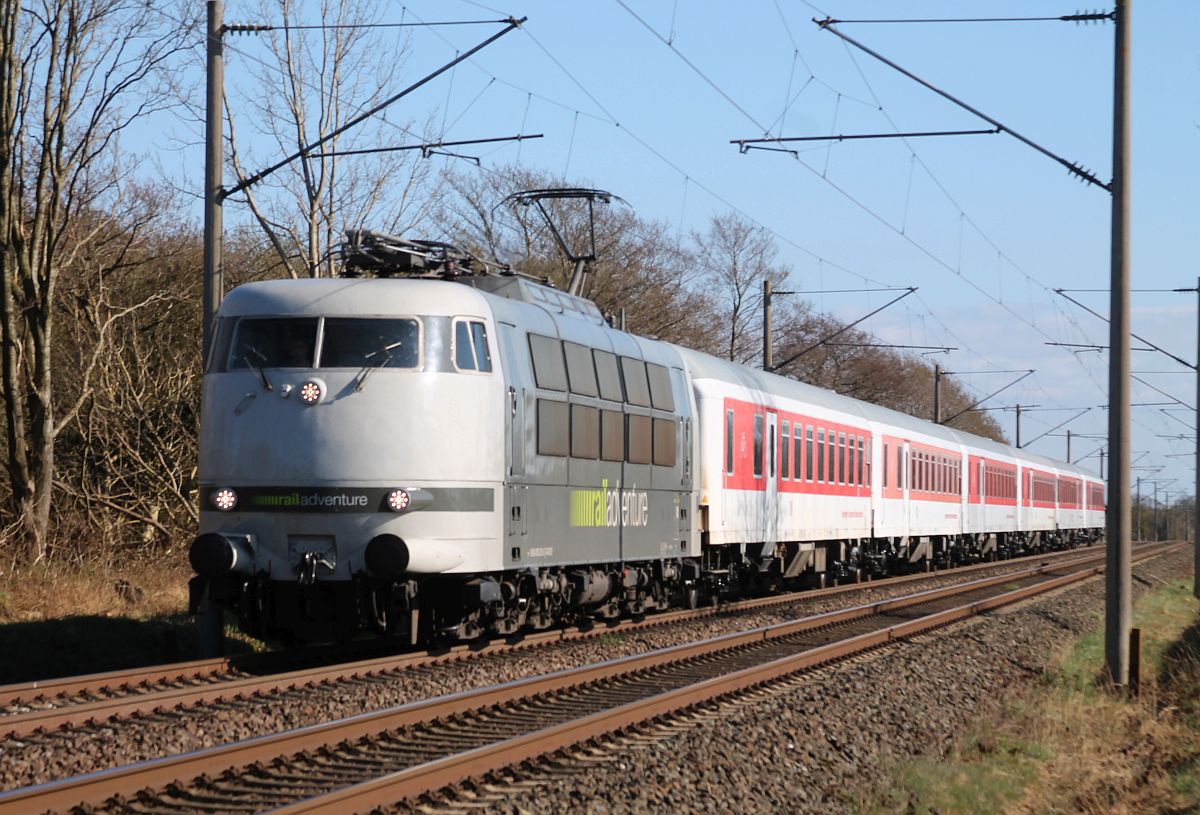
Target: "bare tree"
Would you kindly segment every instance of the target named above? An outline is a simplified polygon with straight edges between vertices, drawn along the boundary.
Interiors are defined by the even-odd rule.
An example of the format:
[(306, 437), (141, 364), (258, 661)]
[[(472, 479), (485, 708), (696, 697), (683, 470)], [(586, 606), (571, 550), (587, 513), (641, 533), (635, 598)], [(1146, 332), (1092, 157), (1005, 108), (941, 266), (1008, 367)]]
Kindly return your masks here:
[[(403, 65), (405, 49), (371, 27), (383, 6), (360, 0), (323, 0), (317, 9), (303, 9), (293, 0), (262, 0), (259, 18), (285, 24), (264, 35), (271, 59), (248, 65), (253, 83), (247, 103), (266, 146), (253, 148), (239, 140), (233, 116), (241, 102), (228, 105), (230, 159), (234, 176), (243, 181), (260, 167), (296, 152), (339, 129), (362, 110), (382, 101), (390, 92)], [(345, 228), (364, 227), (402, 234), (427, 215), (429, 163), (418, 152), (396, 151), (342, 155), (350, 151), (394, 147), (420, 140), (410, 124), (391, 124), (385, 115), (339, 135), (243, 193), (246, 203), (291, 277), (331, 275), (334, 250)], [(324, 24), (317, 30), (292, 27), (315, 21)]]
[[(28, 559), (37, 560), (46, 554), (54, 473), (54, 440), (78, 413), (83, 397), (59, 410), (53, 393), (52, 362), (56, 285), (60, 272), (78, 261), (80, 253), (107, 223), (122, 219), (130, 205), (124, 182), (134, 168), (121, 165), (117, 142), (130, 125), (171, 104), (166, 76), (193, 31), (147, 11), (145, 4), (126, 0), (41, 0), (30, 7), (13, 0), (0, 0), (0, 342), (0, 359), (10, 490), (8, 509), (21, 530)], [(86, 381), (102, 353), (101, 348), (83, 349), (79, 363)]]
[[(629, 331), (705, 350), (713, 348), (715, 323), (709, 301), (700, 290), (692, 254), (678, 243), (664, 224), (641, 219), (630, 207), (616, 203), (594, 207), (596, 261), (592, 261), (584, 294), (604, 312), (614, 318), (623, 313)], [(451, 193), (441, 203), (436, 216), (444, 236), (485, 257), (499, 259), (526, 273), (545, 276), (554, 286), (565, 286), (573, 269), (541, 215), (532, 207), (504, 205), (505, 197), (520, 190), (579, 186), (551, 174), (512, 166), (486, 172), (445, 172), (445, 185)], [(580, 255), (590, 248), (591, 226), (586, 203), (579, 200), (550, 199), (543, 202), (565, 243)]]
[[(697, 264), (704, 272), (708, 286), (714, 297), (725, 333), (720, 353), (732, 361), (746, 364), (761, 356), (763, 282), (768, 279), (777, 287), (786, 280), (790, 272), (787, 266), (777, 262), (778, 250), (769, 232), (733, 212), (713, 215), (706, 233), (693, 232), (692, 237)], [(784, 320), (793, 321), (800, 315), (788, 312)], [(780, 304), (785, 311), (794, 310), (797, 306)]]

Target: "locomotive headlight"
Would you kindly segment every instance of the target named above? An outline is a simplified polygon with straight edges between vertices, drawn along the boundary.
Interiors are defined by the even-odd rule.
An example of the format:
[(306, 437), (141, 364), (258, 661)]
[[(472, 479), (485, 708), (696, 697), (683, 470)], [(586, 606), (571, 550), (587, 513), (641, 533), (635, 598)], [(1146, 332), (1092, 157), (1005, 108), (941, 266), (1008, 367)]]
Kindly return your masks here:
[(322, 387), (318, 382), (310, 380), (303, 383), (299, 389), (299, 397), (302, 402), (307, 405), (316, 405), (321, 398), (322, 394)]
[(388, 507), (395, 512), (402, 512), (410, 506), (411, 498), (408, 492), (402, 489), (396, 489), (388, 493), (387, 498)]
[(227, 488), (222, 488), (211, 494), (210, 499), (213, 505), (220, 511), (227, 512), (234, 510), (237, 506), (238, 502), (238, 498), (237, 494), (233, 489)]

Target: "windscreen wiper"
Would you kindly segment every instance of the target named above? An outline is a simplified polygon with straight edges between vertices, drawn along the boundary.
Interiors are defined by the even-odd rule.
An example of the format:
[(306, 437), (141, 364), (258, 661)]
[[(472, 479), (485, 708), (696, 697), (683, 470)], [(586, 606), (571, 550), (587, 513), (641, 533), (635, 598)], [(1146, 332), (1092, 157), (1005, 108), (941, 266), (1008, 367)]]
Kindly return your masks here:
[(242, 360), (258, 374), (265, 390), (270, 391), (274, 390), (265, 372), (265, 369), (251, 360), (249, 354), (251, 353), (258, 357), (260, 361), (264, 362), (268, 359), (258, 349), (252, 346), (247, 345), (243, 346), (249, 353), (242, 355)]
[(354, 390), (357, 392), (362, 390), (369, 374), (380, 367), (386, 367), (393, 357), (391, 351), (403, 345), (403, 341), (396, 341), (364, 356), (368, 361), (356, 377)]

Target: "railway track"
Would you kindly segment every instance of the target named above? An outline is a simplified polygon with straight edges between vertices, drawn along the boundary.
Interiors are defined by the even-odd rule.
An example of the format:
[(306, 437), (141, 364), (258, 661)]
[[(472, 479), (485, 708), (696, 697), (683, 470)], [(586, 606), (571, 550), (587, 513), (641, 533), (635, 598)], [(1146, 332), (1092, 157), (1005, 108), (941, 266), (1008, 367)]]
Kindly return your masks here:
[(736, 614), (919, 581), (955, 579), (985, 570), (1020, 568), (1034, 561), (1052, 570), (1095, 557), (1087, 550), (1070, 550), (1051, 554), (976, 565), (934, 573), (921, 573), (836, 587), (768, 596), (705, 608), (659, 613), (641, 620), (583, 629), (563, 629), (528, 635), (520, 640), (458, 646), (441, 651), (394, 654), (327, 664), (345, 651), (322, 649), (286, 654), (255, 654), (244, 657), (213, 659), (5, 686), (0, 686), (0, 737), (19, 738), (63, 728), (78, 728), (143, 715), (339, 682), (355, 681), (427, 666), (478, 658), (498, 653), (627, 632), (711, 616)]
[[(1055, 576), (1045, 566), (994, 576), (637, 655), (423, 701), (296, 730), (0, 794), (0, 813), (62, 811), (85, 805), (104, 812), (275, 811), (289, 813), (344, 813), (384, 806), (694, 706), (1083, 580), (1103, 571), (1103, 564), (1071, 563), (1067, 574)], [(1171, 546), (1144, 548), (1134, 557), (1137, 562), (1166, 552)]]

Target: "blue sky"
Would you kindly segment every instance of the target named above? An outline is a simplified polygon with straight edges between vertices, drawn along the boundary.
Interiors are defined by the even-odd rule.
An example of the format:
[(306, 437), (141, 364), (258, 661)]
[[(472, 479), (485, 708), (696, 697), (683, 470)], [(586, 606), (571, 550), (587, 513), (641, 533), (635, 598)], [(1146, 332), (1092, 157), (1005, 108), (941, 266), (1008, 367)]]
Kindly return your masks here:
[[(489, 165), (518, 161), (609, 190), (670, 230), (703, 229), (710, 215), (734, 208), (773, 231), (797, 289), (919, 286), (919, 292), (864, 325), (887, 341), (959, 347), (940, 361), (950, 371), (1036, 368), (1037, 373), (988, 404), (1080, 409), (1106, 403), (1107, 354), (1049, 347), (1046, 341), (1107, 344), (1107, 326), (1047, 289), (1108, 287), (1110, 197), (1104, 190), (1081, 183), (1055, 163), (1006, 135), (805, 145), (798, 159), (784, 153), (740, 152), (729, 140), (774, 135), (815, 135), (985, 128), (986, 124), (813, 25), (812, 17), (1056, 16), (1081, 10), (1072, 3), (981, 0), (970, 3), (908, 0), (761, 0), (737, 4), (680, 0), (575, 3), (523, 0), (504, 4), (421, 0), (379, 14), (383, 20), (441, 20), (528, 15), (526, 25), (396, 106), (409, 118), (452, 121), (446, 140), (544, 132), (545, 139), (472, 152)], [(1113, 25), (1036, 22), (957, 25), (843, 25), (843, 31), (1106, 181), (1111, 177)], [(1196, 285), (1200, 122), (1200, 2), (1136, 2), (1133, 12), (1132, 263), (1134, 288), (1167, 289)], [(1133, 330), (1189, 361), (1196, 359), (1196, 295), (1135, 293)], [(1191, 493), (1192, 469), (1191, 440), (1157, 438), (1191, 431), (1155, 407), (1134, 408), (1133, 448)], [(397, 89), (481, 40), (497, 26), (410, 29), (408, 59), (395, 78)], [(1192, 405), (1196, 380), (1162, 354), (1134, 353), (1132, 368), (1153, 385)], [(892, 297), (882, 292), (818, 297), (823, 308), (854, 320)], [(227, 71), (232, 85), (256, 51), (252, 37), (231, 39)], [(1073, 414), (1059, 410), (1026, 414), (1021, 434), (1028, 440)], [(1004, 385), (1006, 375), (978, 373), (961, 377), (980, 396)], [(1106, 413), (1096, 408), (1069, 426), (1078, 433), (1104, 434)], [(226, 22), (251, 22), (249, 4), (229, 1)], [(1065, 439), (1047, 436), (1031, 447), (1062, 458)], [(1074, 296), (1107, 314), (1107, 293), (1079, 293)], [(1169, 401), (1135, 381), (1134, 402)], [(1075, 458), (1100, 444), (1081, 439), (1073, 448)], [(996, 414), (1012, 434), (1013, 413)]]

